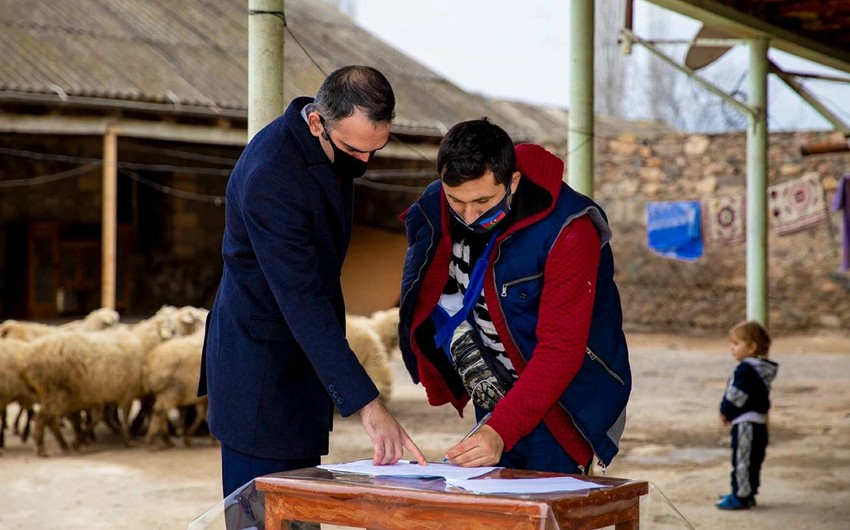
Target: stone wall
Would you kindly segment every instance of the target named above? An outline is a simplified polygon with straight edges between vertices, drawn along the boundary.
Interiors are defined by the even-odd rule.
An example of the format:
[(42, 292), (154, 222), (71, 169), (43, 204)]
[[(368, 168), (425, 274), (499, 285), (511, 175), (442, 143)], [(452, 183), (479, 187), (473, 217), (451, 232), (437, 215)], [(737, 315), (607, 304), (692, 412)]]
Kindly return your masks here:
[[(614, 233), (613, 247), (627, 328), (665, 332), (724, 330), (746, 316), (746, 247), (744, 243), (732, 244), (706, 243), (704, 256), (696, 262), (673, 261), (650, 252), (646, 243), (646, 203), (651, 201), (702, 200), (718, 195), (746, 192), (746, 137), (744, 133), (717, 135), (669, 135), (647, 139), (628, 135), (596, 139), (595, 199), (608, 211)], [(828, 212), (830, 220), (782, 237), (770, 230), (768, 236), (768, 283), (769, 325), (772, 330), (850, 329), (850, 273), (840, 272), (841, 250), (840, 212)], [(843, 142), (843, 136), (826, 133), (805, 132), (770, 135), (768, 186), (814, 173), (823, 183), (826, 206), (830, 206), (841, 175), (850, 173), (850, 153), (801, 157), (800, 145), (827, 141)]]

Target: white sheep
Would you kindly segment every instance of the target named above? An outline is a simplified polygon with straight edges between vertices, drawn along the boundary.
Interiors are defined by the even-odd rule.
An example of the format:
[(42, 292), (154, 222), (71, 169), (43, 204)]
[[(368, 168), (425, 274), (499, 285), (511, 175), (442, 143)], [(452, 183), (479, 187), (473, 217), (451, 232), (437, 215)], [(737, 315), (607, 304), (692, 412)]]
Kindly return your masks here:
[[(26, 342), (13, 339), (0, 340), (0, 455), (4, 446), (4, 431), (7, 424), (6, 417), (6, 409), (9, 404), (17, 402), (19, 406), (20, 411), (14, 422), (16, 432), (21, 415), (25, 410), (30, 416), (35, 402), (35, 396), (28, 388), (19, 375), (20, 367), (22, 363)], [(25, 442), (29, 431), (29, 418), (23, 430), (21, 437)]]
[(346, 315), (346, 335), (349, 345), (368, 374), (380, 392), (381, 401), (385, 404), (389, 402), (392, 389), (393, 377), (386, 350), (379, 336), (372, 326), (370, 320), (366, 317), (350, 315)]
[(32, 340), (56, 331), (81, 330), (95, 331), (114, 327), (119, 321), (119, 315), (115, 310), (107, 308), (99, 308), (89, 313), (85, 318), (65, 323), (57, 326), (36, 322), (14, 320), (10, 319), (0, 323), (0, 338), (5, 338), (23, 340)]
[[(167, 315), (176, 322), (176, 336), (187, 336), (204, 329), (208, 310), (204, 308), (189, 306), (178, 307), (170, 305), (164, 305), (156, 312), (155, 317), (162, 317)], [(140, 399), (140, 408), (132, 424), (131, 432), (135, 434), (142, 433), (149, 429), (148, 422), (150, 418), (154, 403), (154, 395), (148, 391)]]
[[(142, 395), (142, 369), (145, 353), (158, 344), (173, 337), (176, 330), (175, 324), (170, 315), (160, 315), (131, 326), (98, 332), (74, 330), (46, 335), (29, 343), (25, 351), (26, 361), (21, 370), (21, 375), (27, 384), (36, 394), (39, 405), (35, 420), (35, 435), (37, 454), (46, 456), (44, 445), (44, 426), (52, 430), (63, 450), (68, 450), (58, 426), (59, 418), (85, 409), (96, 417), (90, 419), (87, 429), (92, 429), (105, 404), (114, 404), (122, 411), (121, 430), (125, 445), (130, 444), (127, 420), (134, 399)], [(75, 445), (79, 444), (86, 436), (78, 436)]]
[(168, 412), (173, 409), (180, 409), (180, 425), (185, 425), (185, 412), (187, 407), (195, 406), (197, 414), (192, 424), (184, 428), (183, 437), (185, 446), (190, 446), (194, 433), (207, 416), (207, 397), (197, 397), (197, 392), (201, 362), (201, 353), (204, 337), (204, 333), (202, 329), (190, 335), (165, 342), (147, 352), (143, 368), (143, 385), (145, 393), (154, 396), (150, 422), (145, 439), (149, 448), (154, 449), (154, 442), (160, 435), (166, 446), (173, 446), (168, 430)]
[(399, 344), (399, 335), (398, 331), (399, 319), (399, 307), (394, 307), (389, 309), (376, 311), (370, 315), (369, 320), (373, 328), (378, 334), (384, 345), (388, 355), (392, 358), (394, 352), (398, 352)]

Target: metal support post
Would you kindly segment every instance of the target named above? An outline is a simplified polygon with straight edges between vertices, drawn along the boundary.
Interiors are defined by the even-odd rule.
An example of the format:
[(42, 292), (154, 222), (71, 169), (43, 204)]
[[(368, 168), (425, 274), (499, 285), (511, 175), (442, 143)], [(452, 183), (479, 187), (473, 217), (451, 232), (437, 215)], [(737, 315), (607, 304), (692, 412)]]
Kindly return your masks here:
[(568, 180), (571, 187), (589, 197), (593, 197), (594, 189), (594, 9), (595, 0), (573, 0), (571, 4), (570, 81), (569, 128), (568, 135)]
[(768, 144), (767, 121), (767, 111), (768, 41), (764, 38), (754, 38), (749, 40), (749, 62), (750, 68), (748, 106), (755, 111), (748, 115), (747, 146), (747, 295), (747, 318), (759, 321), (763, 326), (768, 327), (768, 247), (767, 226), (768, 222), (767, 203), (767, 152)]

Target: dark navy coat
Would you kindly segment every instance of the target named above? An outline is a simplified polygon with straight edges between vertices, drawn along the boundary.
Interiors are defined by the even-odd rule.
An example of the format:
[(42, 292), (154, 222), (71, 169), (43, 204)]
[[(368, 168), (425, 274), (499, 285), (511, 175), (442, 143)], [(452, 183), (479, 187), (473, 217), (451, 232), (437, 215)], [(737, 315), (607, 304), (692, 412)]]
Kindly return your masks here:
[(209, 422), (212, 433), (227, 446), (252, 456), (282, 459), (312, 457), (327, 454), (334, 406), (345, 416), (353, 414), (378, 396), (378, 391), (346, 343), (343, 299), (340, 275), (352, 228), (352, 180), (337, 178), (317, 138), (312, 135), (300, 111), (312, 99), (300, 97), (292, 102), (285, 113), (260, 131), (247, 146), (232, 172), (226, 191), (226, 222), (222, 250), (224, 263), (222, 279), (208, 321), (199, 393), (209, 395)]

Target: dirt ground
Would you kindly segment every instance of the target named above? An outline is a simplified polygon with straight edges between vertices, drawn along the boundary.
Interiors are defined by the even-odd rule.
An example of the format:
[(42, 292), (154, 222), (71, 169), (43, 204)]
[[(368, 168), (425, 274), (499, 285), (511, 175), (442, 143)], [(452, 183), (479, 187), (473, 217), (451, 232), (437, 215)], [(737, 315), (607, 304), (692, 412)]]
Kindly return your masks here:
[[(730, 468), (727, 429), (719, 424), (717, 406), (734, 363), (724, 337), (706, 338), (629, 334), (634, 386), (621, 452), (607, 472), (611, 476), (649, 480), (654, 487), (642, 503), (642, 528), (753, 529), (850, 529), (850, 335), (820, 335), (808, 337), (777, 337), (771, 356), (781, 364), (772, 394), (773, 406), (770, 416), (770, 441), (757, 508), (739, 512), (720, 512), (713, 505), (719, 494), (728, 493)], [(219, 500), (219, 451), (207, 440), (199, 438), (194, 446), (151, 452), (140, 443), (128, 449), (104, 429), (96, 442), (77, 454), (62, 455), (48, 435), (49, 458), (36, 458), (32, 445), (22, 446), (17, 438), (7, 434), (7, 447), (0, 459), (0, 529), (182, 529)], [(451, 409), (425, 406), (423, 389), (410, 383), (397, 357), (394, 363), (396, 379), (390, 407), (430, 459), (437, 460), (471, 425), (469, 416), (459, 420)], [(370, 445), (356, 417), (337, 421), (327, 462), (340, 462), (371, 457)]]

